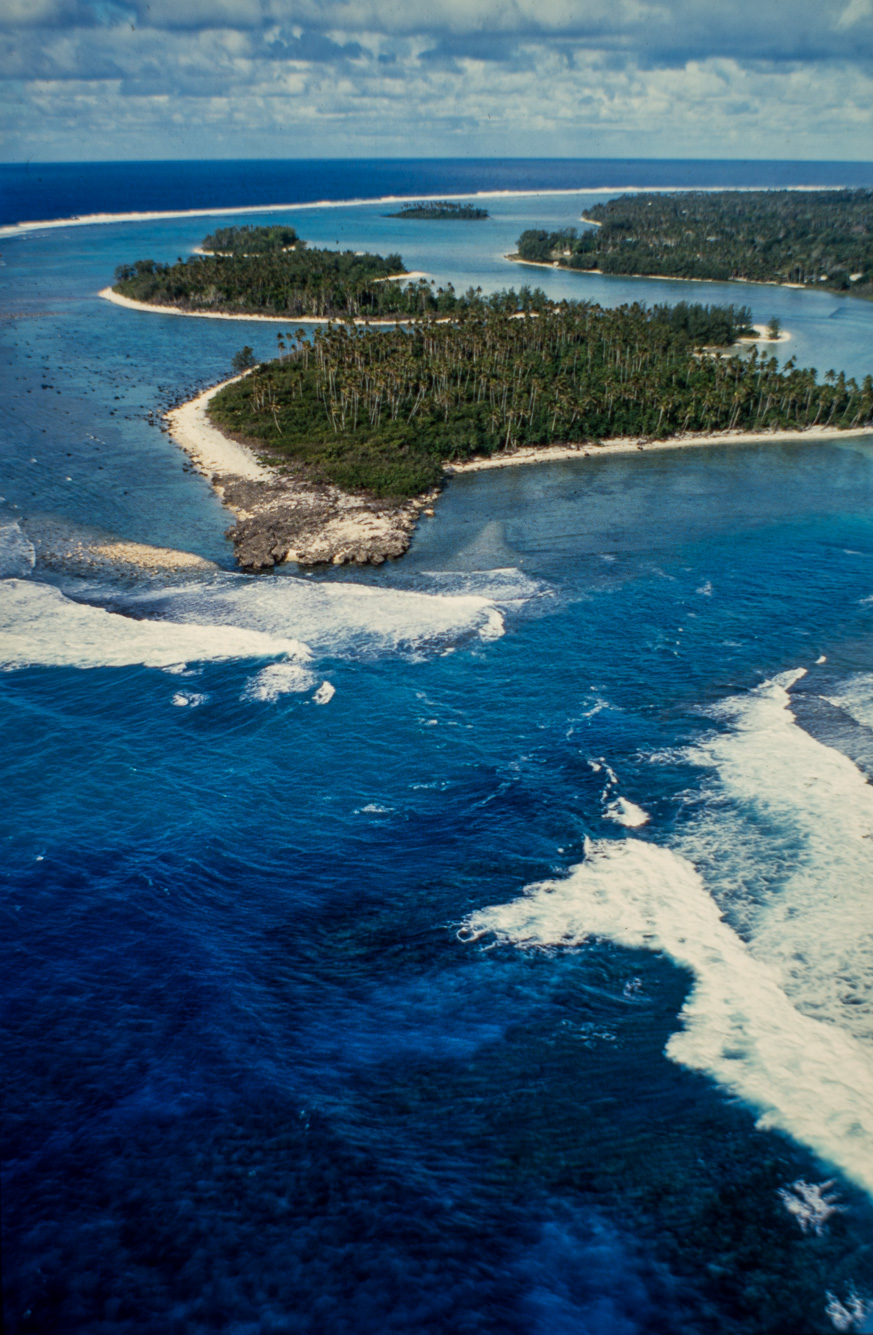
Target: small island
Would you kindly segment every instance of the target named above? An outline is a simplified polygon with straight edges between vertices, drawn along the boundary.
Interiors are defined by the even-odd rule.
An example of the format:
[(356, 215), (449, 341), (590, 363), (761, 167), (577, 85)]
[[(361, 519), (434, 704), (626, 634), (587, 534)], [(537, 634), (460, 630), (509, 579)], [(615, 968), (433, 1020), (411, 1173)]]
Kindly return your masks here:
[(501, 293), (498, 299), (473, 299), (455, 319), (422, 321), (383, 332), (337, 323), (287, 342), (283, 355), (218, 388), (204, 407), (210, 421), (224, 436), (249, 448), (273, 471), (269, 485), (233, 477), (221, 481), (223, 498), (239, 517), (231, 533), (240, 565), (256, 571), (284, 560), (377, 562), (403, 553), (417, 518), (437, 494), (447, 473), (526, 457), (547, 458), (572, 449), (630, 448), (721, 439), (763, 439), (775, 432), (796, 436), (865, 428), (873, 415), (873, 378), (861, 384), (829, 372), (821, 384), (814, 372), (758, 354), (735, 356), (729, 350), (751, 327), (747, 308), (689, 305), (605, 309), (585, 302), (548, 303), (541, 293), (522, 310), (518, 294)]
[(312, 248), (289, 226), (219, 228), (186, 260), (180, 258), (173, 264), (144, 259), (116, 267), (114, 285), (100, 293), (112, 301), (181, 314), (316, 321), (339, 320), (383, 323), (452, 315), (477, 298), (473, 290), (459, 297), (451, 284), (438, 288), (422, 274), (408, 273), (400, 255)]
[[(291, 227), (221, 228), (204, 239), (203, 252), (170, 265), (148, 260), (120, 266), (109, 298), (175, 314), (278, 321), (277, 359), (257, 365), (252, 349), (244, 346), (232, 359), (237, 376), (170, 414), (171, 431), (208, 475), (237, 520), (230, 532), (241, 567), (263, 570), (288, 559), (303, 564), (380, 561), (403, 554), (419, 516), (428, 510), (448, 473), (607, 447), (625, 449), (743, 439), (865, 430), (873, 418), (873, 377), (858, 383), (830, 370), (820, 383), (815, 372), (762, 354), (756, 345), (736, 356), (736, 344), (758, 341), (751, 311), (745, 306), (689, 304), (604, 308), (586, 301), (552, 301), (540, 288), (457, 294), (452, 286), (388, 281), (406, 275), (400, 256), (310, 249)], [(785, 338), (773, 320), (767, 337)]]
[(591, 207), (581, 220), (593, 225), (580, 233), (574, 226), (558, 230), (530, 229), (521, 234), (513, 260), (605, 274), (763, 283), (808, 287), (873, 298), (873, 189), (807, 191), (735, 191), (651, 193), (624, 196)]
[(398, 212), (384, 216), (403, 219), (422, 220), (477, 220), (486, 219), (490, 216), (487, 210), (470, 204), (450, 201), (424, 201), (405, 205)]
[(299, 245), (305, 249), (305, 242), (300, 241), (296, 229), (288, 224), (276, 224), (267, 226), (243, 225), (217, 229), (201, 242), (200, 253), (226, 255), (259, 255), (294, 250)]

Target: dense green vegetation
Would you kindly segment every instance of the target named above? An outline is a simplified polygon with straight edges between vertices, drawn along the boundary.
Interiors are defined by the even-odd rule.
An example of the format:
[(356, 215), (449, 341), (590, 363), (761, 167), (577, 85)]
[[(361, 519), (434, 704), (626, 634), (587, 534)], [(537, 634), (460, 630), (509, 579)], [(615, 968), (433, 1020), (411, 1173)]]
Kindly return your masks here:
[(426, 201), (419, 203), (404, 205), (400, 211), (386, 216), (408, 219), (471, 220), (489, 218), (487, 210), (469, 204), (450, 201)]
[[(291, 250), (276, 245), (259, 253), (196, 254), (170, 265), (147, 259), (116, 268), (114, 291), (131, 299), (190, 312), (209, 311), (239, 314), (262, 314), (284, 318), (399, 319), (452, 316), (474, 308), (508, 312), (543, 308), (548, 304), (544, 293), (524, 288), (483, 297), (480, 288), (459, 296), (451, 284), (437, 289), (425, 279), (405, 284), (387, 279), (404, 274), (402, 257), (308, 248), (299, 237)], [(247, 232), (266, 233), (276, 229), (237, 228), (214, 232), (206, 241), (221, 242), (232, 232), (231, 244), (251, 245)]]
[(519, 259), (607, 273), (800, 284), (873, 297), (873, 190), (812, 191), (690, 192), (624, 196), (590, 208), (584, 218), (600, 225), (579, 233), (575, 227), (553, 232), (537, 229), (524, 232), (517, 243)]
[(253, 255), (285, 250), (298, 245), (305, 248), (305, 242), (301, 241), (294, 227), (286, 224), (277, 224), (266, 226), (243, 225), (217, 229), (202, 241), (202, 250), (211, 253), (242, 255)]
[(114, 290), (133, 299), (188, 311), (216, 311), (297, 317), (355, 317), (412, 312), (422, 308), (415, 295), (399, 297), (397, 283), (383, 281), (403, 270), (401, 257), (306, 248), (299, 240), (292, 251), (276, 246), (258, 253), (196, 254), (170, 265), (144, 259), (132, 265), (118, 266)]
[(410, 496), (438, 482), (443, 463), (521, 446), (624, 436), (662, 438), (680, 433), (825, 424), (848, 427), (866, 423), (873, 413), (873, 381), (867, 376), (862, 387), (830, 371), (820, 385), (814, 372), (752, 354), (747, 358), (700, 351), (704, 346), (732, 340), (748, 322), (749, 311), (735, 308), (625, 306), (612, 310), (585, 303), (538, 304), (528, 315), (507, 314), (508, 293), (502, 303), (472, 299), (451, 322), (424, 321), (382, 333), (353, 326), (329, 325), (306, 342), (302, 328), (291, 351), (220, 392), (211, 402), (210, 415), (223, 428), (261, 443), (273, 454), (311, 465), (316, 474), (347, 488), (363, 488), (382, 496)]

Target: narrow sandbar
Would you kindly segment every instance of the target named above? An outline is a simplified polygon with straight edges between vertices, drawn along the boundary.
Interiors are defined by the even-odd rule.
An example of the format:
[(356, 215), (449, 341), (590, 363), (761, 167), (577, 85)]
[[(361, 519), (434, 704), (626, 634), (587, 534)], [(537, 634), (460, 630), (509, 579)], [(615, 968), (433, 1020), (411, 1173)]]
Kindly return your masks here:
[(597, 444), (590, 442), (559, 444), (553, 446), (521, 447), (508, 454), (446, 465), (446, 472), (452, 474), (586, 457), (602, 457), (610, 455), (717, 446), (791, 442), (814, 443), (851, 437), (873, 436), (873, 429), (866, 427), (844, 429), (831, 427), (813, 427), (795, 431), (780, 429), (756, 432), (740, 431), (680, 436), (662, 440), (653, 440), (637, 437), (612, 438)]
[(207, 407), (213, 396), (226, 386), (240, 380), (244, 376), (236, 376), (204, 391), (197, 397), (168, 412), (166, 418), (172, 438), (191, 458), (200, 470), (209, 475), (230, 475), (250, 481), (272, 481), (276, 471), (262, 464), (248, 447), (229, 438), (212, 425), (207, 415)]
[(787, 282), (781, 283), (774, 280), (752, 279), (738, 277), (729, 279), (707, 278), (641, 273), (606, 273), (598, 268), (578, 269), (561, 264), (557, 261), (541, 262), (522, 259), (519, 255), (510, 253), (503, 256), (508, 261), (530, 267), (542, 267), (547, 269), (579, 274), (587, 274), (619, 279), (638, 279), (677, 282), (691, 282), (715, 284), (738, 283), (759, 286), (771, 286), (809, 291), (816, 290), (808, 285)]
[[(311, 325), (348, 324), (392, 327), (413, 322), (407, 318), (390, 318), (384, 319), (338, 317), (317, 317), (309, 315), (269, 315), (203, 311), (189, 311), (175, 307), (137, 301), (117, 293), (109, 286), (98, 292), (100, 297), (112, 303), (132, 310), (180, 317), (253, 322), (264, 322), (289, 327), (293, 324)], [(412, 274), (401, 277), (416, 277)]]

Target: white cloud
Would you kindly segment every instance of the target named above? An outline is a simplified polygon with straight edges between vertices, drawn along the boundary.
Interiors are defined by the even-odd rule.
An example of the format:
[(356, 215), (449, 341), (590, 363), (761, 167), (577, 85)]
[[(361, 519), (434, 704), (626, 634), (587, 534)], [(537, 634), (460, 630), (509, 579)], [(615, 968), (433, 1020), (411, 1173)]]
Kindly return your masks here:
[[(840, 11), (823, 9), (819, 0), (794, 0), (788, 24), (783, 0), (736, 0), (716, 8), (705, 0), (489, 0), (384, 0), (3, 0), (15, 34), (0, 40), (0, 69), (10, 121), (7, 154), (16, 157), (255, 155), (433, 154), (739, 156), (869, 158), (873, 101), (873, 0), (852, 0)], [(305, 144), (288, 143), (296, 130), (305, 135)]]
[(835, 26), (838, 30), (844, 30), (852, 28), (856, 25), (873, 16), (873, 0), (849, 0), (849, 3), (837, 20)]

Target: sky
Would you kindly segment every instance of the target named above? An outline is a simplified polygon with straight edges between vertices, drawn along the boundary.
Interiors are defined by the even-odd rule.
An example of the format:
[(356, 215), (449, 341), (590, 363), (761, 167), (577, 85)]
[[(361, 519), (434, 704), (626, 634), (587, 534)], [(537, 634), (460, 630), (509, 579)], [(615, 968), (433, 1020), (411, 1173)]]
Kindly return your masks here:
[(9, 162), (242, 157), (651, 157), (873, 160), (873, 0), (0, 0), (0, 158)]

